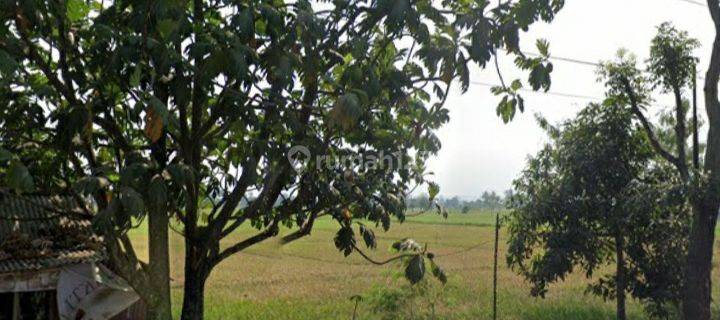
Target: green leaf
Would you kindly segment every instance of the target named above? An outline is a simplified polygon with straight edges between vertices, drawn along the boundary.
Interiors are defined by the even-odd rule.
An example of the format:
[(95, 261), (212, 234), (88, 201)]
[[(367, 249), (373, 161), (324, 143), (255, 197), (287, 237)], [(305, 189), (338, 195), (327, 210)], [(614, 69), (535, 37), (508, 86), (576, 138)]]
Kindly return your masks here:
[(412, 283), (410, 284), (415, 284), (422, 280), (425, 273), (425, 269), (424, 260), (422, 256), (418, 254), (411, 258), (408, 264), (405, 269), (405, 275), (406, 279)]
[(72, 22), (76, 22), (80, 20), (86, 16), (90, 10), (89, 5), (83, 0), (67, 0), (67, 15), (68, 19)]
[(147, 179), (148, 171), (142, 159), (135, 159), (129, 158), (133, 153), (127, 155), (125, 161), (126, 165), (120, 170), (120, 179), (119, 183), (123, 186), (129, 186), (134, 187), (139, 189), (145, 187)]
[(391, 10), (388, 15), (388, 19), (387, 24), (392, 27), (400, 25), (403, 21), (405, 17), (411, 6), (409, 0), (397, 0), (393, 1), (393, 5)]
[(444, 284), (448, 283), (447, 282), (447, 276), (443, 270), (436, 264), (432, 258), (430, 258), (431, 269), (432, 275), (438, 279), (438, 280)]
[(164, 19), (160, 21), (159, 21), (157, 25), (157, 28), (162, 38), (166, 39), (176, 30), (178, 26), (178, 22), (172, 19)]
[[(479, 64), (483, 66), (491, 59), (492, 55), (490, 44), (490, 41), (487, 28), (475, 28), (471, 35), (471, 43), (469, 51), (471, 58)], [(486, 26), (486, 23), (481, 25)]]
[(503, 26), (505, 29), (504, 36), (505, 44), (508, 50), (513, 51), (519, 50), (519, 32), (516, 25), (512, 24)]
[(6, 173), (6, 182), (9, 187), (18, 191), (23, 192), (31, 191), (34, 187), (34, 182), (32, 177), (29, 172), (28, 168), (20, 161), (16, 159), (11, 160)]
[(230, 56), (225, 52), (221, 50), (213, 52), (206, 62), (203, 76), (209, 79), (213, 78), (219, 74), (224, 72), (228, 70), (228, 66), (230, 63)]
[(513, 99), (506, 95), (501, 101), (498, 105), (496, 111), (497, 115), (500, 116), (504, 123), (507, 123), (513, 119), (516, 111), (516, 106), (517, 102)]
[(129, 83), (131, 87), (135, 87), (139, 86), (142, 74), (142, 68), (140, 64), (137, 64), (134, 69), (133, 72), (130, 77), (129, 82)]
[(141, 215), (145, 207), (144, 202), (141, 195), (136, 191), (132, 188), (128, 187), (122, 187), (120, 190), (120, 201), (122, 205), (124, 212), (129, 215), (133, 216), (137, 216)]
[(523, 100), (522, 96), (517, 95), (517, 106), (520, 111), (520, 112), (524, 112), (525, 108), (524, 98)]
[(20, 65), (18, 63), (9, 53), (5, 51), (0, 49), (0, 74), (11, 75), (14, 71), (18, 69)]
[(101, 233), (105, 231), (110, 230), (114, 227), (113, 223), (113, 219), (118, 212), (120, 208), (120, 202), (116, 199), (112, 199), (108, 205), (108, 206), (101, 210), (93, 217), (92, 224), (93, 229), (97, 232)]
[(191, 169), (183, 164), (170, 164), (166, 169), (166, 171), (169, 175), (173, 183), (177, 185), (183, 185), (191, 179)]
[(440, 188), (438, 184), (433, 182), (429, 182), (428, 185), (428, 192), (429, 202), (433, 202), (436, 196), (439, 194)]
[(103, 177), (99, 177), (91, 176), (89, 177), (85, 177), (77, 181), (73, 187), (73, 188), (77, 193), (85, 195), (90, 195), (95, 193), (99, 190), (106, 188), (109, 184), (108, 178)]
[(370, 229), (363, 225), (360, 225), (360, 232), (363, 237), (365, 243), (367, 247), (371, 249), (375, 249), (377, 247), (376, 238), (374, 232)]
[(1, 147), (0, 148), (0, 162), (4, 162), (12, 159), (13, 155), (10, 151)]
[(538, 91), (536, 90), (544, 89), (545, 91), (549, 90), (551, 82), (550, 75), (551, 70), (552, 72), (552, 67), (551, 63), (546, 66), (541, 63), (533, 68), (529, 76), (529, 82), (532, 86), (533, 90)]
[(246, 8), (240, 12), (236, 17), (236, 22), (240, 32), (240, 36), (246, 39), (252, 38), (254, 32), (255, 26), (252, 9)]
[(335, 246), (346, 256), (350, 255), (356, 242), (354, 237), (354, 233), (351, 227), (342, 227), (337, 233), (334, 239)]
[(514, 91), (518, 91), (519, 90), (523, 87), (522, 83), (519, 79), (515, 79), (512, 83), (511, 85), (511, 89)]
[(548, 57), (549, 55), (549, 43), (547, 40), (543, 39), (539, 39), (536, 41), (536, 45), (540, 54), (544, 57)]

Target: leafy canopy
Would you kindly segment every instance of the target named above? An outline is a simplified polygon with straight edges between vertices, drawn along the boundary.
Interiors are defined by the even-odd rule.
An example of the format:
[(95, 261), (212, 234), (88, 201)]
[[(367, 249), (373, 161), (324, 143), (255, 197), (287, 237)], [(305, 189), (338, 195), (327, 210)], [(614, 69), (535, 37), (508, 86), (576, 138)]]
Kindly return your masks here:
[(670, 22), (666, 22), (657, 27), (657, 35), (653, 38), (650, 50), (650, 57), (648, 60), (648, 72), (650, 75), (650, 79), (655, 86), (660, 88), (665, 92), (670, 92), (674, 89), (687, 87), (692, 84), (692, 80), (696, 75), (696, 66), (698, 59), (693, 55), (693, 51), (701, 45), (698, 40), (690, 37), (686, 31), (677, 30)]
[[(449, 119), (444, 103), (454, 80), (458, 80), (462, 91), (469, 90), (471, 65), (485, 66), (501, 47), (516, 55), (518, 66), (530, 72), (529, 82), (534, 89), (550, 88), (547, 42), (538, 42), (542, 57), (528, 58), (520, 52), (519, 35), (537, 20), (550, 21), (565, 2), (561, 0), (524, 0), (491, 7), (489, 1), (280, 1), (180, 0), (68, 1), (0, 1), (0, 94), (3, 154), (1, 174), (7, 186), (23, 191), (73, 192), (94, 197), (99, 208), (97, 226), (134, 263), (133, 252), (121, 243), (125, 232), (150, 212), (166, 212), (175, 219), (193, 254), (203, 259), (196, 275), (205, 276), (222, 259), (276, 234), (283, 225), (298, 231), (284, 238), (290, 241), (309, 234), (315, 219), (328, 215), (339, 223), (335, 244), (346, 256), (357, 249), (355, 237), (359, 231), (368, 247), (374, 247), (374, 234), (356, 221), (364, 219), (388, 229), (392, 217), (404, 218), (404, 197), (413, 184), (427, 183), (424, 161), (441, 147), (434, 131)], [(517, 92), (523, 85), (518, 79), (510, 86), (495, 90), (505, 97), (497, 112), (508, 122), (523, 104)], [(362, 166), (351, 162), (328, 166), (318, 163), (318, 155), (332, 158), (391, 155), (392, 163), (381, 162), (376, 166)], [(221, 247), (219, 242), (245, 223), (258, 229), (257, 236)], [(311, 156), (305, 159), (287, 158), (293, 146), (304, 146)], [(295, 170), (290, 161), (305, 160), (304, 170)]]
[[(616, 104), (617, 100), (610, 98), (603, 104), (591, 104), (580, 112), (577, 117), (554, 128), (542, 119), (541, 126), (545, 127), (553, 140), (528, 162), (526, 169), (514, 183), (516, 194), (512, 197), (509, 227), (510, 236), (507, 262), (531, 283), (533, 295), (544, 296), (550, 284), (561, 280), (579, 268), (587, 277), (591, 277), (607, 263), (622, 259), (623, 269), (602, 277), (587, 289), (607, 299), (626, 292), (616, 293), (616, 282), (621, 273), (626, 282), (621, 285), (636, 297), (648, 303), (648, 310), (657, 314), (666, 313), (665, 303), (678, 301), (681, 284), (681, 268), (687, 243), (687, 226), (689, 215), (681, 182), (672, 170), (656, 161), (643, 133), (634, 123), (634, 116), (627, 106)], [(625, 257), (617, 256), (620, 249)]]

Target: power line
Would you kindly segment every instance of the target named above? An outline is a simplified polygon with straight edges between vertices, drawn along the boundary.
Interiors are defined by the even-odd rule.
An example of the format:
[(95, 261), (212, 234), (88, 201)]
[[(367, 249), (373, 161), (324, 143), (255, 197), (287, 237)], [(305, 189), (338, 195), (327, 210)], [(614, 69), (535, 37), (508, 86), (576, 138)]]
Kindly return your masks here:
[[(579, 64), (583, 65), (597, 67), (599, 67), (603, 64), (596, 62), (591, 62), (591, 61), (574, 58), (570, 58), (550, 55), (548, 58), (551, 60), (563, 61), (564, 62)], [(539, 57), (541, 55), (533, 52), (523, 52), (523, 54)], [(704, 76), (698, 75), (698, 80), (705, 80)], [(680, 1), (694, 1), (692, 0), (677, 0)]]
[[(585, 65), (589, 66), (596, 67), (600, 66), (600, 63), (594, 62), (589, 61), (580, 59), (563, 57), (551, 55), (548, 57), (550, 60), (554, 60), (568, 62), (572, 63)], [(536, 57), (540, 57), (541, 55), (537, 53), (533, 52), (526, 51), (522, 51), (523, 54), (530, 56)], [(504, 49), (502, 50), (506, 52), (510, 53), (508, 50)]]
[(706, 6), (706, 4), (698, 1), (692, 0), (677, 0), (679, 1), (688, 3), (693, 4), (699, 6), (707, 7)]
[[(543, 94), (568, 98), (572, 98), (594, 100), (603, 100), (602, 98), (585, 95), (549, 91), (545, 92), (531, 90), (523, 88), (519, 90), (532, 93)], [(601, 63), (581, 59), (550, 55), (548, 58), (551, 60), (561, 61), (565, 62), (594, 67), (600, 67)], [(706, 4), (695, 0), (676, 0), (694, 5), (706, 7)], [(478, 81), (470, 81), (470, 83), (477, 85), (489, 87), (495, 87), (499, 85)], [(523, 51), (522, 53), (526, 55), (538, 57), (542, 55), (532, 52), (527, 52)], [(704, 76), (698, 75), (698, 80), (705, 80)]]
[(601, 63), (591, 62), (576, 59), (560, 57), (556, 56), (555, 57), (551, 56), (550, 59), (558, 60), (573, 63), (587, 65), (595, 67), (599, 67)]
[[(530, 90), (530, 89), (521, 88), (520, 90), (525, 92), (541, 94), (563, 97), (568, 98), (585, 99), (590, 100), (597, 100), (601, 101), (603, 98), (585, 95), (576, 94), (559, 92), (551, 91), (546, 91), (548, 92)], [(470, 81), (471, 84), (489, 87), (496, 87), (500, 85), (485, 82), (477, 81)]]
[[(596, 67), (598, 67), (602, 64), (596, 62), (592, 62), (585, 60), (570, 58), (563, 57), (550, 55), (549, 59), (551, 60), (555, 60), (567, 62), (584, 65)], [(541, 55), (536, 53), (530, 52), (523, 52), (524, 54), (537, 57)]]

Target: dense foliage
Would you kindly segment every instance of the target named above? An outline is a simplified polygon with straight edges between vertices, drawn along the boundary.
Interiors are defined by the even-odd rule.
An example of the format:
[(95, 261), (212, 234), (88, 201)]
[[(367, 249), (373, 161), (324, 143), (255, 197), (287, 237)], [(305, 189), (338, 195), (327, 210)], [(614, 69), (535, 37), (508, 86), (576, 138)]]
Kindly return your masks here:
[[(634, 57), (621, 50), (616, 61), (604, 63), (600, 71), (600, 79), (605, 82), (608, 96), (617, 103), (629, 106), (638, 122), (655, 154), (665, 165), (668, 173), (678, 177), (677, 183), (683, 197), (693, 212), (692, 220), (688, 221), (687, 256), (682, 270), (675, 270), (677, 274), (683, 273), (683, 277), (673, 276), (682, 280), (683, 286), (670, 286), (676, 290), (680, 290), (681, 294), (659, 290), (662, 296), (678, 295), (683, 298), (683, 317), (688, 318), (710, 318), (708, 305), (710, 294), (707, 290), (710, 279), (708, 262), (712, 259), (712, 241), (717, 213), (717, 202), (712, 170), (700, 171), (705, 164), (700, 158), (700, 152), (706, 151), (706, 159), (714, 159), (717, 145), (713, 145), (712, 138), (714, 130), (712, 123), (707, 149), (700, 144), (698, 128), (701, 124), (697, 114), (697, 106), (694, 102), (691, 110), (688, 96), (695, 82), (697, 58), (692, 53), (699, 46), (699, 42), (689, 36), (687, 32), (678, 30), (668, 23), (663, 23), (658, 28), (658, 32), (652, 41), (646, 71), (640, 70)], [(654, 106), (653, 89), (659, 89), (662, 94), (671, 94), (675, 103), (667, 110), (661, 110), (658, 123), (654, 124), (645, 114)], [(714, 97), (707, 100), (709, 121), (713, 119), (712, 106), (718, 98)], [(662, 187), (662, 183), (650, 180), (653, 188)], [(693, 143), (689, 153), (687, 144), (690, 136)], [(647, 232), (647, 237), (654, 237), (655, 233), (649, 230), (642, 230)], [(707, 302), (700, 301), (699, 296), (706, 296)], [(670, 247), (682, 247), (676, 245), (671, 240)], [(660, 277), (667, 280), (674, 277)], [(674, 240), (683, 238), (670, 237)], [(653, 262), (640, 260), (649, 264)], [(654, 192), (645, 191), (648, 195)], [(687, 115), (692, 110), (691, 117)], [(636, 210), (644, 209), (638, 206)], [(667, 220), (660, 220), (660, 224)]]
[(665, 303), (678, 301), (684, 255), (687, 243), (688, 210), (682, 186), (670, 172), (655, 160), (643, 132), (634, 125), (633, 115), (627, 106), (619, 105), (611, 98), (603, 104), (591, 104), (580, 112), (577, 117), (557, 127), (541, 122), (551, 137), (551, 142), (534, 157), (530, 159), (520, 178), (514, 182), (516, 193), (512, 198), (509, 225), (510, 238), (507, 262), (531, 282), (533, 295), (544, 296), (550, 284), (563, 279), (578, 267), (588, 277), (594, 277), (596, 272), (612, 261), (616, 264), (615, 272), (601, 277), (590, 287), (590, 291), (607, 298), (617, 298), (622, 312), (618, 317), (624, 317), (624, 297), (627, 292), (648, 303), (648, 310), (658, 315), (666, 315)]

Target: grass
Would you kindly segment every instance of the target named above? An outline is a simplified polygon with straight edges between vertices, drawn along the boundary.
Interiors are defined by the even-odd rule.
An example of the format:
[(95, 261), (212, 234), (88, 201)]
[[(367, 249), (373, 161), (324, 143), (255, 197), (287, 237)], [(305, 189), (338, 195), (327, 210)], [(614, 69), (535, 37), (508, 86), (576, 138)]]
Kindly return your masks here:
[[(208, 280), (206, 291), (206, 319), (352, 319), (354, 304), (349, 298), (354, 295), (366, 297), (358, 306), (359, 319), (378, 319), (381, 315), (374, 311), (369, 301), (380, 292), (407, 286), (405, 282), (397, 279), (398, 265), (376, 266), (366, 263), (357, 253), (345, 258), (335, 248), (332, 240), (337, 229), (333, 221), (324, 219), (317, 222), (312, 235), (282, 247), (276, 240), (267, 241), (229, 258), (215, 269)], [(378, 249), (370, 253), (379, 259), (393, 256), (388, 248), (394, 240), (410, 237), (428, 245), (429, 250), (437, 254), (436, 260), (447, 272), (449, 279), (447, 286), (431, 285), (441, 297), (436, 307), (435, 315), (441, 319), (489, 319), (491, 314), (494, 214), (476, 211), (467, 214), (451, 213), (447, 220), (430, 213), (409, 219), (403, 224), (394, 224), (388, 233), (376, 228)], [(504, 262), (506, 236), (501, 232), (499, 276), (499, 319), (557, 320), (562, 319), (614, 319), (614, 304), (584, 293), (588, 281), (577, 274), (570, 275), (564, 282), (552, 285), (545, 299), (529, 297), (529, 288), (522, 278), (507, 268)], [(171, 244), (173, 309), (177, 317), (182, 302), (183, 264), (183, 244), (180, 236), (172, 235)], [(146, 253), (146, 237), (141, 229), (131, 233), (139, 253)], [(644, 319), (641, 304), (631, 300), (628, 307), (629, 319)], [(226, 245), (252, 235), (254, 230), (245, 226), (231, 236)], [(408, 309), (422, 309), (429, 305), (419, 303)], [(714, 284), (720, 283), (718, 272), (714, 270)]]

